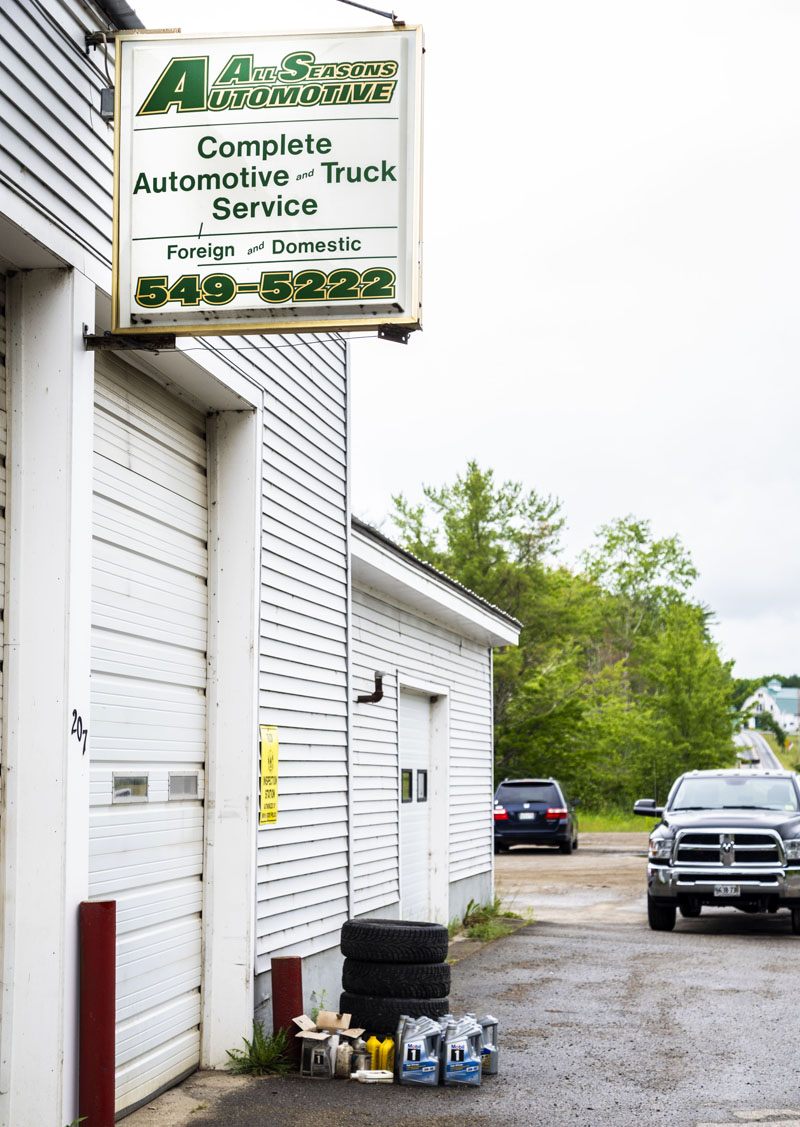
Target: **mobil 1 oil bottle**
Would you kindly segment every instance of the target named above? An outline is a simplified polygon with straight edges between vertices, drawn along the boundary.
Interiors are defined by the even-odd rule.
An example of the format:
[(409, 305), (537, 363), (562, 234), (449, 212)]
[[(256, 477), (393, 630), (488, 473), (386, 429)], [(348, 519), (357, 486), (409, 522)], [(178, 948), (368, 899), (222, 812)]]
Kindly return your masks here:
[(472, 1017), (464, 1017), (458, 1022), (449, 1022), (444, 1033), (442, 1049), (443, 1083), (448, 1086), (461, 1085), (479, 1086), (481, 1082), (482, 1062), (482, 1028)]
[(498, 1020), (489, 1014), (477, 1020), (482, 1032), (482, 1069), (483, 1075), (497, 1075), (499, 1063), (498, 1038)]
[(399, 1045), (398, 1078), (401, 1084), (437, 1086), (439, 1082), (441, 1043), (441, 1031), (438, 1023), (427, 1017), (421, 1017), (415, 1020), (407, 1018), (404, 1024)]

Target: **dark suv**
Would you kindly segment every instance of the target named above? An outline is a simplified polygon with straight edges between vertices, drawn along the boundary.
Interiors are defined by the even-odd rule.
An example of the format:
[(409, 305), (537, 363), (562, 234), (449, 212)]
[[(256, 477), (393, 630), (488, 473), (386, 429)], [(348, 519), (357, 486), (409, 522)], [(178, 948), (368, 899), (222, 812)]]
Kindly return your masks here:
[(525, 779), (506, 779), (497, 787), (494, 806), (494, 853), (505, 851), (517, 844), (556, 846), (561, 852), (568, 854), (578, 847), (578, 825), (574, 810), (579, 800), (570, 801), (563, 787), (554, 779), (529, 778)]

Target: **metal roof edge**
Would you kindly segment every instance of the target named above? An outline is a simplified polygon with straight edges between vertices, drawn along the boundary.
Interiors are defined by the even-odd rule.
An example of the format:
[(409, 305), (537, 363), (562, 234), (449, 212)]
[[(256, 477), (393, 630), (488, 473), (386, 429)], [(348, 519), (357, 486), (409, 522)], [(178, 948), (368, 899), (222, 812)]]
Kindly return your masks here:
[(102, 11), (113, 25), (122, 30), (128, 30), (143, 29), (145, 26), (134, 10), (126, 0), (94, 0), (95, 5)]
[(372, 538), (420, 570), (425, 572), (454, 589), (461, 595), (501, 620), (520, 630), (525, 625), (514, 617), (483, 598), (453, 578), (399, 545), (373, 526), (352, 515), (351, 524), (354, 529)]

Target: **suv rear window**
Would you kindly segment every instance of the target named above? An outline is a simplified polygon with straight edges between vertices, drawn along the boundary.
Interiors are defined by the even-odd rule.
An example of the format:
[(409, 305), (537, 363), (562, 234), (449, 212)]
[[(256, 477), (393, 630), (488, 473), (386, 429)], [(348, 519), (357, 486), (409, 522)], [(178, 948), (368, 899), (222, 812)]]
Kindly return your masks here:
[(496, 801), (502, 804), (529, 803), (539, 803), (551, 805), (560, 805), (562, 800), (555, 785), (549, 782), (521, 782), (514, 784), (507, 784), (499, 786), (496, 795)]

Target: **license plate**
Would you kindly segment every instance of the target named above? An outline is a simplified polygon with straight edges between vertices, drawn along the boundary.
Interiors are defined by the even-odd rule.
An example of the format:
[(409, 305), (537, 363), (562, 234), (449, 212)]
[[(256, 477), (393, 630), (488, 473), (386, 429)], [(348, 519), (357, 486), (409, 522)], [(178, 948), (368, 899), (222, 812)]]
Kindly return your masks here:
[(736, 884), (715, 884), (714, 889), (714, 897), (738, 897), (740, 894), (740, 885)]
[(535, 820), (537, 814), (529, 812), (522, 812), (518, 815), (520, 820)]

